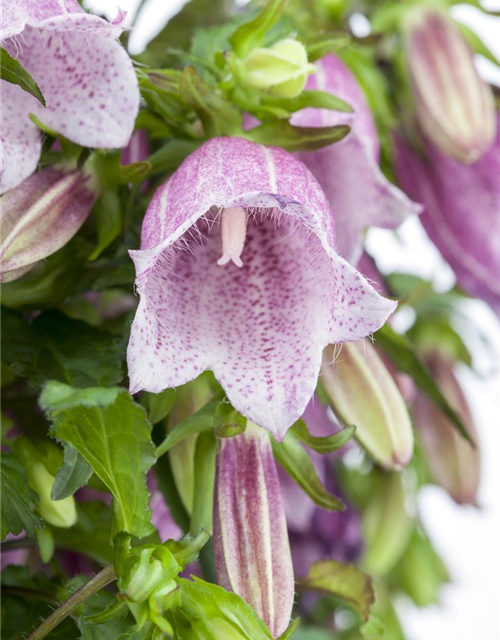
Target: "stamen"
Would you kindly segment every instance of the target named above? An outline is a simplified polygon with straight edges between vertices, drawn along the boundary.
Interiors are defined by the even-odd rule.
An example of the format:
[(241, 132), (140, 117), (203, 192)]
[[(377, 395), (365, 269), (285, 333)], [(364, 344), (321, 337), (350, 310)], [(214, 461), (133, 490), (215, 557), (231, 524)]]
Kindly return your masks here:
[(243, 266), (240, 256), (244, 248), (246, 233), (246, 212), (242, 207), (231, 208), (223, 209), (221, 216), (222, 247), (222, 257), (218, 260), (217, 264), (221, 266), (226, 264), (231, 261), (238, 267)]

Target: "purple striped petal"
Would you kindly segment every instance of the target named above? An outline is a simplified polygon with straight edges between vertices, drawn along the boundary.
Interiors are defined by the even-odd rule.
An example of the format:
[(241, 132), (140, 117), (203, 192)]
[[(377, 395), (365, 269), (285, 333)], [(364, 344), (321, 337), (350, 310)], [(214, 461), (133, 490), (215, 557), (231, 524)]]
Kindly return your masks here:
[(286, 524), (279, 482), (268, 436), (265, 432), (249, 423), (245, 434), (219, 441), (214, 512), (214, 549), (218, 582), (221, 586), (238, 594), (248, 603), (265, 622), (273, 636), (277, 637), (285, 631), (290, 620), (294, 596), (294, 577)]
[[(426, 146), (427, 157), (420, 157), (401, 138), (397, 139), (396, 171), (401, 185), (411, 197), (423, 203), (425, 207), (421, 220), (429, 236), (455, 272), (459, 285), (470, 294), (482, 298), (496, 310), (500, 311), (500, 124), (493, 147), (480, 160), (470, 165), (464, 165), (445, 156), (430, 144)], [(500, 123), (500, 114), (496, 117)]]
[[(333, 216), (319, 185), (304, 165), (282, 149), (261, 146), (239, 138), (217, 138), (210, 140), (188, 158), (165, 185), (156, 191), (143, 224), (142, 250), (130, 252), (137, 271), (136, 285), (141, 299), (129, 342), (128, 361), (131, 392), (147, 390), (153, 393), (188, 382), (207, 369), (213, 370), (236, 410), (282, 439), (290, 425), (300, 417), (313, 393), (321, 364), (321, 353), (326, 344), (348, 341), (370, 334), (383, 324), (396, 305), (380, 297), (357, 271), (335, 253)], [(221, 255), (220, 210), (242, 206), (247, 212), (248, 222), (241, 269), (230, 262), (223, 267), (216, 264)]]
[(364, 95), (353, 74), (339, 58), (331, 54), (314, 64), (319, 70), (308, 78), (307, 89), (323, 90), (338, 96), (350, 104), (354, 110), (352, 114), (311, 108), (303, 110), (293, 116), (292, 123), (299, 126), (330, 126), (346, 124), (352, 128), (350, 134), (339, 142), (319, 150), (299, 153), (300, 160), (306, 164), (323, 188), (335, 216), (337, 227), (337, 243), (339, 253), (352, 264), (356, 264), (362, 252), (363, 234), (368, 227), (374, 226), (392, 229), (397, 227), (410, 215), (419, 213), (420, 207), (411, 201), (396, 187), (385, 178), (378, 165), (379, 145), (374, 121)]
[(115, 38), (121, 33), (124, 14), (120, 13), (117, 19), (111, 23), (82, 11), (76, 0), (66, 0), (60, 3), (48, 1), (41, 4), (33, 2), (11, 3), (18, 5), (17, 9), (9, 6), (7, 13), (11, 20), (2, 33), (2, 46), (25, 66), (39, 86), (46, 100), (46, 108), (42, 107), (33, 97), (20, 89), (2, 81), (3, 102), (2, 131), (3, 152), (9, 161), (2, 169), (0, 192), (4, 192), (16, 186), (34, 171), (41, 149), (41, 135), (28, 117), (29, 113), (35, 114), (45, 125), (76, 143), (87, 147), (112, 148), (125, 146), (131, 136), (139, 105), (138, 84), (130, 57)]
[(2, 224), (0, 240), (0, 282), (7, 282), (17, 278), (27, 271), (38, 261), (50, 255), (66, 244), (77, 232), (90, 212), (97, 195), (88, 184), (88, 177), (78, 171), (67, 172), (51, 167), (33, 175), (2, 197)]

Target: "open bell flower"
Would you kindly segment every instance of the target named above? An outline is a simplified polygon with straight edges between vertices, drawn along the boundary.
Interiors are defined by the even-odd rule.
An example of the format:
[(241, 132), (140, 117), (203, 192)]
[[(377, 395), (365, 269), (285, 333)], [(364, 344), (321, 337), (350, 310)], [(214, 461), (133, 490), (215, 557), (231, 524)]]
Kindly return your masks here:
[(238, 594), (249, 604), (264, 621), (275, 639), (285, 631), (290, 620), (294, 596), (294, 577), (285, 516), (278, 477), (268, 435), (261, 428), (249, 423), (245, 432), (235, 437), (218, 439), (217, 468), (214, 508), (214, 551), (218, 584)]
[(341, 141), (318, 150), (300, 152), (297, 157), (308, 167), (320, 184), (334, 213), (337, 227), (337, 246), (339, 254), (355, 266), (361, 255), (365, 230), (372, 226), (392, 229), (397, 227), (410, 215), (419, 213), (420, 206), (410, 201), (406, 195), (386, 179), (378, 166), (379, 152), (379, 143), (374, 121), (362, 90), (351, 71), (337, 56), (330, 54), (315, 63), (318, 71), (308, 79), (306, 89), (327, 91), (346, 101), (353, 109), (353, 114), (323, 109), (311, 108), (301, 110), (292, 116), (292, 124), (305, 127), (347, 125), (351, 126), (351, 132)]
[(431, 473), (438, 484), (443, 487), (458, 504), (476, 504), (480, 478), (480, 454), (474, 422), (465, 396), (453, 370), (453, 364), (447, 357), (435, 352), (426, 357), (426, 361), (445, 397), (461, 418), (463, 424), (476, 446), (475, 448), (459, 433), (449, 419), (424, 394), (418, 394), (414, 406), (415, 422)]
[(132, 133), (139, 105), (138, 84), (130, 58), (116, 38), (120, 35), (125, 14), (120, 12), (117, 19), (111, 23), (85, 12), (76, 0), (48, 0), (41, 3), (36, 0), (18, 0), (2, 4), (0, 44), (26, 68), (40, 88), (46, 101), (46, 109), (33, 97), (18, 86), (2, 80), (2, 125), (1, 130), (2, 156), (5, 163), (0, 170), (0, 194), (13, 188), (34, 172), (38, 162), (42, 145), (42, 134), (29, 117), (33, 113), (51, 129), (79, 145), (100, 148), (119, 148), (126, 145)]
[(213, 138), (188, 157), (170, 179), (156, 191), (143, 222), (141, 249), (129, 252), (136, 266), (136, 286), (141, 298), (132, 329), (127, 353), (131, 393), (145, 390), (155, 393), (190, 381), (209, 368), (214, 372), (232, 404), (240, 413), (282, 440), (290, 426), (301, 416), (315, 389), (325, 345), (358, 339), (379, 329), (397, 304), (379, 296), (360, 274), (336, 253), (333, 215), (318, 183), (303, 164), (281, 148), (266, 147), (238, 138)]
[(32, 268), (36, 262), (49, 256), (67, 243), (78, 231), (90, 212), (97, 196), (97, 190), (94, 186), (92, 177), (79, 170), (67, 170), (55, 167), (51, 167), (35, 173), (4, 195), (1, 200), (2, 212), (2, 223), (0, 231), (0, 282), (7, 282), (17, 279)]
[(459, 29), (443, 10), (417, 6), (407, 14), (405, 22), (406, 40), (405, 51), (415, 102), (416, 117), (423, 132), (445, 155), (465, 163), (476, 162), (491, 145), (495, 138), (496, 125), (494, 97), (491, 87), (482, 80), (474, 64), (473, 53)]
[(498, 114), (499, 128), (494, 146), (479, 160), (472, 165), (465, 165), (447, 157), (428, 142), (424, 156), (420, 156), (401, 137), (397, 138), (396, 172), (400, 183), (409, 195), (424, 204), (425, 208), (420, 219), (429, 236), (454, 271), (459, 285), (468, 293), (483, 299), (500, 313), (500, 114)]

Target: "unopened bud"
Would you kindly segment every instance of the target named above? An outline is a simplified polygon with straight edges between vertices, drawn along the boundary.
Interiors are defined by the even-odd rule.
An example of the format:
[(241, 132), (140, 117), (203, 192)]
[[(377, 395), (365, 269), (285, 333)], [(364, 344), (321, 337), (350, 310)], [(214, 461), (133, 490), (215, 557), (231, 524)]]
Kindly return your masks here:
[(266, 90), (272, 95), (284, 98), (292, 98), (298, 96), (304, 88), (309, 74), (315, 71), (314, 65), (308, 63), (307, 52), (303, 44), (293, 39), (286, 39), (269, 48), (258, 48), (253, 50), (241, 63), (239, 70), (239, 77), (242, 84), (247, 87)]
[(274, 637), (281, 635), (285, 630), (290, 620), (294, 595), (294, 576), (286, 523), (278, 476), (267, 433), (249, 422), (245, 433), (231, 438), (219, 439), (218, 444), (214, 523), (214, 548), (218, 583), (225, 588), (241, 596), (265, 622)]
[(7, 282), (17, 279), (29, 270), (37, 262), (54, 253), (63, 246), (76, 234), (89, 214), (97, 195), (90, 185), (91, 178), (79, 170), (67, 171), (57, 168), (51, 167), (34, 174), (2, 197), (2, 222), (0, 248), (0, 282)]
[(131, 603), (143, 603), (153, 595), (157, 596), (164, 595), (175, 589), (176, 584), (174, 579), (182, 569), (171, 552), (165, 546), (150, 544), (132, 550), (131, 554), (126, 560), (120, 576), (118, 584), (121, 594), (121, 598)]
[(419, 394), (415, 402), (414, 409), (415, 421), (431, 473), (438, 484), (443, 487), (458, 504), (476, 504), (480, 478), (480, 454), (477, 445), (476, 432), (472, 416), (465, 397), (453, 370), (453, 363), (442, 355), (435, 354), (426, 360), (442, 392), (450, 405), (458, 414), (465, 428), (475, 444), (475, 448), (460, 434), (447, 416), (423, 394)]
[(496, 119), (494, 99), (491, 88), (481, 79), (474, 64), (473, 54), (463, 36), (444, 11), (433, 9), (416, 9), (406, 15), (406, 56), (416, 104), (416, 115), (422, 131), (444, 154), (461, 162), (470, 163), (479, 159), (494, 141), (496, 129)]
[(368, 339), (351, 343), (345, 343), (336, 359), (333, 345), (324, 351), (322, 370), (320, 380), (336, 414), (347, 425), (356, 425), (355, 436), (367, 452), (378, 464), (387, 469), (401, 469), (410, 461), (413, 451), (413, 435), (410, 418), (404, 401), (392, 377)]

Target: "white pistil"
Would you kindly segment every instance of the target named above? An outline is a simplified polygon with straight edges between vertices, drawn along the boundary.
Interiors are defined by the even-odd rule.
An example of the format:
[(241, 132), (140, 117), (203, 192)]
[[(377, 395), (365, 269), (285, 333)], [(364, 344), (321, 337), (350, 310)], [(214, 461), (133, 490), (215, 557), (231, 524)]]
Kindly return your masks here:
[(218, 260), (217, 264), (222, 266), (231, 261), (238, 267), (242, 267), (243, 263), (240, 257), (244, 247), (246, 234), (246, 212), (242, 207), (231, 208), (223, 209), (221, 216), (222, 249), (222, 257)]

